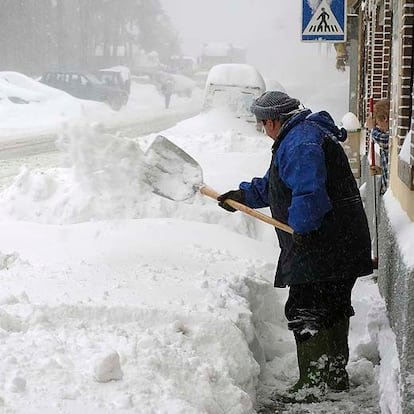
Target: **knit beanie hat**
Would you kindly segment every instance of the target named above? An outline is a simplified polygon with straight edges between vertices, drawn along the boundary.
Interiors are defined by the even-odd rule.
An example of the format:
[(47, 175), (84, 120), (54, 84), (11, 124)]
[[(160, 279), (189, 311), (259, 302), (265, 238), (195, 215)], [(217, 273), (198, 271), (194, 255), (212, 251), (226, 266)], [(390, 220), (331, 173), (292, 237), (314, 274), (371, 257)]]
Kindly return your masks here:
[(251, 107), (251, 110), (258, 120), (279, 120), (281, 116), (287, 114), (292, 111), (299, 108), (300, 101), (296, 99), (291, 97), (285, 93), (278, 91), (266, 91), (259, 97), (255, 100)]

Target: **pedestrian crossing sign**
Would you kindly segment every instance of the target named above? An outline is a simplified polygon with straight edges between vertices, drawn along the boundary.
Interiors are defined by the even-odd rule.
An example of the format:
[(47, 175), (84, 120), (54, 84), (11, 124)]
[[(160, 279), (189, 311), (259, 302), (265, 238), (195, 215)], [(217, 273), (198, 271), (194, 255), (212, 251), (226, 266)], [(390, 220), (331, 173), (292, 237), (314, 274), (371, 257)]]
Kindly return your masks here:
[(303, 4), (302, 19), (302, 41), (309, 42), (346, 42), (346, 0), (302, 0)]

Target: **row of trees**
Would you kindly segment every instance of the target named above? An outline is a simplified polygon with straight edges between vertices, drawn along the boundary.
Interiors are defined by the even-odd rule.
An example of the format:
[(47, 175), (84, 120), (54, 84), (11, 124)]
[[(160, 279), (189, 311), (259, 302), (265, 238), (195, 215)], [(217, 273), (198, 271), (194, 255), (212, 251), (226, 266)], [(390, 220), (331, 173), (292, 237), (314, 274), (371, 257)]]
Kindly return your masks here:
[(132, 65), (139, 50), (156, 51), (162, 60), (166, 60), (172, 54), (179, 53), (179, 43), (178, 36), (158, 0), (2, 0), (2, 12), (0, 16), (0, 70), (16, 70), (33, 74), (39, 73), (53, 66), (77, 66), (89, 68), (122, 63)]

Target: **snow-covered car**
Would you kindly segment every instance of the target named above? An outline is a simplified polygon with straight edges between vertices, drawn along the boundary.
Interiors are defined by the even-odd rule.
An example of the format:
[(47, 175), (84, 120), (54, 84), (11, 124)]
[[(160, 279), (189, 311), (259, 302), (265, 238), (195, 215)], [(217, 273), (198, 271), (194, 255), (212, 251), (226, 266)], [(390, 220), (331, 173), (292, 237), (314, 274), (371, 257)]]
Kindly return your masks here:
[(40, 82), (55, 88), (60, 89), (80, 99), (92, 100), (106, 103), (114, 110), (118, 110), (128, 102), (128, 94), (123, 90), (117, 87), (109, 86), (102, 82), (94, 75), (90, 73), (73, 71), (51, 71), (46, 73), (41, 77)]
[(206, 83), (203, 109), (207, 110), (214, 107), (228, 107), (237, 117), (246, 119), (248, 121), (257, 122), (250, 109), (252, 103), (254, 99), (262, 94), (266, 89), (265, 83), (262, 76), (256, 68), (247, 64), (219, 64), (210, 69)]
[(0, 72), (0, 100), (5, 99), (13, 103), (20, 104), (27, 104), (31, 102), (39, 102), (45, 99), (45, 95), (38, 82), (24, 75), (17, 72)]
[(115, 66), (113, 67), (104, 69), (100, 69), (96, 74), (97, 78), (102, 82), (109, 86), (117, 88), (124, 90), (129, 97), (130, 92), (131, 82), (131, 75), (130, 71), (127, 67), (123, 66)]

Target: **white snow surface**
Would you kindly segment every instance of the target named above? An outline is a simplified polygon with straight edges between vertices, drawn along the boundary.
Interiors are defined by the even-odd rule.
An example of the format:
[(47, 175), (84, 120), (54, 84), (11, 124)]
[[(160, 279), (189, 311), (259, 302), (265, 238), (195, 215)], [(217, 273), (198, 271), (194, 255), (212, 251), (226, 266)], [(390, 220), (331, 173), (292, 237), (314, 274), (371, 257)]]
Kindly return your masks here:
[[(0, 299), (0, 412), (22, 414), (77, 413), (100, 414), (119, 413), (162, 414), (254, 414), (259, 401), (265, 400), (274, 389), (281, 390), (292, 384), (298, 376), (293, 336), (287, 329), (283, 311), (288, 289), (273, 289), (274, 268), (279, 251), (272, 228), (240, 213), (231, 214), (217, 207), (216, 202), (196, 194), (186, 202), (176, 202), (152, 193), (145, 177), (144, 155), (155, 136), (122, 138), (102, 132), (86, 122), (63, 129), (58, 141), (61, 152), (61, 167), (47, 170), (23, 168), (12, 184), (0, 192), (0, 274), (2, 285)], [(368, 277), (358, 281), (353, 297), (356, 316), (352, 318), (350, 337), (351, 359), (348, 367), (352, 385), (350, 394), (336, 394), (337, 401), (291, 407), (292, 414), (311, 407), (313, 413), (399, 413), (398, 370), (395, 343), (376, 284)], [(162, 134), (180, 147), (201, 164), (204, 182), (220, 192), (236, 187), (240, 181), (264, 174), (270, 161), (271, 141), (245, 121), (233, 118), (231, 113), (213, 110), (180, 123)]]
[(342, 125), (346, 130), (350, 132), (354, 131), (358, 131), (361, 129), (361, 125), (358, 119), (354, 113), (350, 112), (348, 112), (343, 116), (342, 121)]
[(412, 132), (410, 129), (406, 135), (404, 141), (403, 146), (402, 144), (401, 150), (399, 154), (399, 158), (407, 163), (410, 163), (411, 153), (411, 137)]

